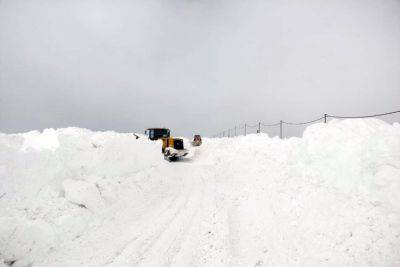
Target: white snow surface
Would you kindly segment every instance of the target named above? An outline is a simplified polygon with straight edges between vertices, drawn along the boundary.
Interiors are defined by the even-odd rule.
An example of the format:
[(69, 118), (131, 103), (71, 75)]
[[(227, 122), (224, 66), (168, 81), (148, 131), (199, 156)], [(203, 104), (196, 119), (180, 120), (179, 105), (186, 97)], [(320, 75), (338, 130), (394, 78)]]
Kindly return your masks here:
[(0, 265), (25, 266), (356, 266), (400, 266), (400, 124), (391, 125), (376, 119), (334, 121), (325, 124), (315, 124), (307, 128), (302, 138), (278, 139), (262, 134), (243, 137), (211, 139), (203, 138), (203, 145), (195, 148), (184, 142), (192, 152), (188, 159), (171, 163), (164, 160), (161, 153), (161, 141), (154, 142), (128, 134), (109, 132), (94, 132), (81, 128), (47, 129), (41, 133), (36, 131), (22, 134), (0, 134)]

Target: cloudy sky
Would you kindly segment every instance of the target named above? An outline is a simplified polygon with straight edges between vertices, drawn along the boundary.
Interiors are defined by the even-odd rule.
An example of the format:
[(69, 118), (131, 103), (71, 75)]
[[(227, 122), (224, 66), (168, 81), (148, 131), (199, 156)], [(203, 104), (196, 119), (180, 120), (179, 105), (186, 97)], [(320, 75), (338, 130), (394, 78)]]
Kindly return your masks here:
[(95, 130), (140, 131), (152, 126), (166, 126), (171, 128), (174, 134), (190, 136), (194, 133), (211, 135), (239, 123), (273, 122), (281, 120), (300, 121), (318, 117), (325, 113), (344, 115), (372, 114), (400, 109), (400, 0), (265, 1), (213, 0), (30, 0), (0, 0), (0, 132), (19, 132), (36, 129), (76, 126)]

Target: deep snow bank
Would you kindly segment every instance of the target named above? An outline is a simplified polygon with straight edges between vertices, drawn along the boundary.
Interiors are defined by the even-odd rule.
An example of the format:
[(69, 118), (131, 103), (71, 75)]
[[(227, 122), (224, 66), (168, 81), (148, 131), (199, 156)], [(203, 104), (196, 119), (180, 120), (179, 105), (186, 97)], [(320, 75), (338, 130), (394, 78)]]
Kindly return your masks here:
[[(157, 194), (161, 190), (165, 190), (161, 173), (166, 164), (160, 157), (160, 144), (141, 139), (136, 139), (134, 135), (109, 132), (98, 133), (83, 129), (69, 128), (57, 130), (48, 129), (41, 133), (36, 131), (23, 134), (8, 135), (2, 134), (0, 138), (0, 258), (7, 262), (18, 260), (19, 265), (29, 264), (43, 258), (64, 239), (75, 238), (94, 225), (98, 224), (103, 216), (128, 197), (130, 202), (140, 202), (148, 194)], [(150, 175), (153, 168), (157, 169), (156, 175)]]
[(224, 180), (229, 180), (223, 194), (231, 200), (227, 208), (229, 217), (233, 218), (229, 229), (232, 241), (231, 248), (234, 262), (241, 266), (246, 266), (254, 264), (280, 266), (294, 265), (306, 266), (325, 265), (366, 266), (396, 266), (400, 263), (400, 124), (391, 125), (379, 120), (359, 120), (333, 121), (328, 124), (316, 124), (308, 127), (302, 139), (294, 138), (283, 140), (256, 135), (231, 139), (209, 140), (202, 152), (206, 159), (216, 164), (217, 176)]
[[(0, 258), (4, 263), (22, 266), (27, 264), (67, 266), (130, 265), (150, 264), (185, 265), (343, 265), (400, 265), (400, 124), (390, 125), (378, 119), (337, 121), (309, 126), (302, 138), (278, 139), (262, 134), (236, 138), (206, 139), (190, 160), (171, 164), (163, 160), (160, 151), (160, 143), (136, 138), (131, 134), (121, 134), (113, 132), (93, 132), (84, 129), (72, 128), (0, 136)], [(151, 254), (151, 245), (157, 253), (165, 247), (165, 253)]]

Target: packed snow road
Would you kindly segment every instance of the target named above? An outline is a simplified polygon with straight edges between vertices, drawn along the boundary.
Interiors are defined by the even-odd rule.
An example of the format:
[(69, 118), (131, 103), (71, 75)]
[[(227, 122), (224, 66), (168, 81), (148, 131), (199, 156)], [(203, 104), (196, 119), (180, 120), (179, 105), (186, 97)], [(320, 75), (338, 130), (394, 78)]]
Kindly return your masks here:
[(284, 140), (269, 137), (263, 134), (227, 139), (205, 139), (201, 147), (191, 149), (190, 158), (174, 163), (164, 161), (160, 152), (160, 143), (112, 132), (95, 132), (74, 128), (0, 136), (0, 262), (7, 266), (294, 266), (338, 265), (345, 266), (363, 265), (384, 266), (398, 266), (400, 262), (400, 124), (389, 125), (381, 120), (363, 120), (333, 121), (327, 124), (317, 124), (308, 128), (303, 137)]

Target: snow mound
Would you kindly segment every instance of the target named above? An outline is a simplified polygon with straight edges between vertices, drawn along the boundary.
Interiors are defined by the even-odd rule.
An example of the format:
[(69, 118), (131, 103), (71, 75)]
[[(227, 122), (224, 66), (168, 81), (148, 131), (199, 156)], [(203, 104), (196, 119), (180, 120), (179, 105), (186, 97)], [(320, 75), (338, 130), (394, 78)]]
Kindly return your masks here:
[(65, 199), (81, 207), (86, 208), (92, 211), (101, 210), (103, 202), (98, 185), (96, 184), (81, 180), (74, 180), (68, 179), (61, 182), (64, 189), (65, 195)]
[(34, 131), (22, 134), (24, 138), (24, 142), (21, 148), (21, 150), (25, 152), (31, 150), (41, 151), (44, 150), (54, 150), (58, 148), (59, 144), (56, 132), (54, 129), (46, 129), (41, 133), (37, 131)]
[(376, 119), (333, 121), (326, 124), (315, 124), (308, 127), (301, 138), (278, 139), (261, 133), (233, 138), (204, 139), (201, 147), (193, 148), (185, 141), (191, 152), (190, 158), (174, 163), (165, 162), (160, 152), (161, 142), (153, 142), (128, 133), (98, 132), (77, 128), (51, 129), (20, 134), (0, 134), (0, 265), (31, 266), (160, 266), (164, 265), (183, 266), (273, 266), (358, 265), (393, 266), (400, 265), (400, 124), (391, 125)]

